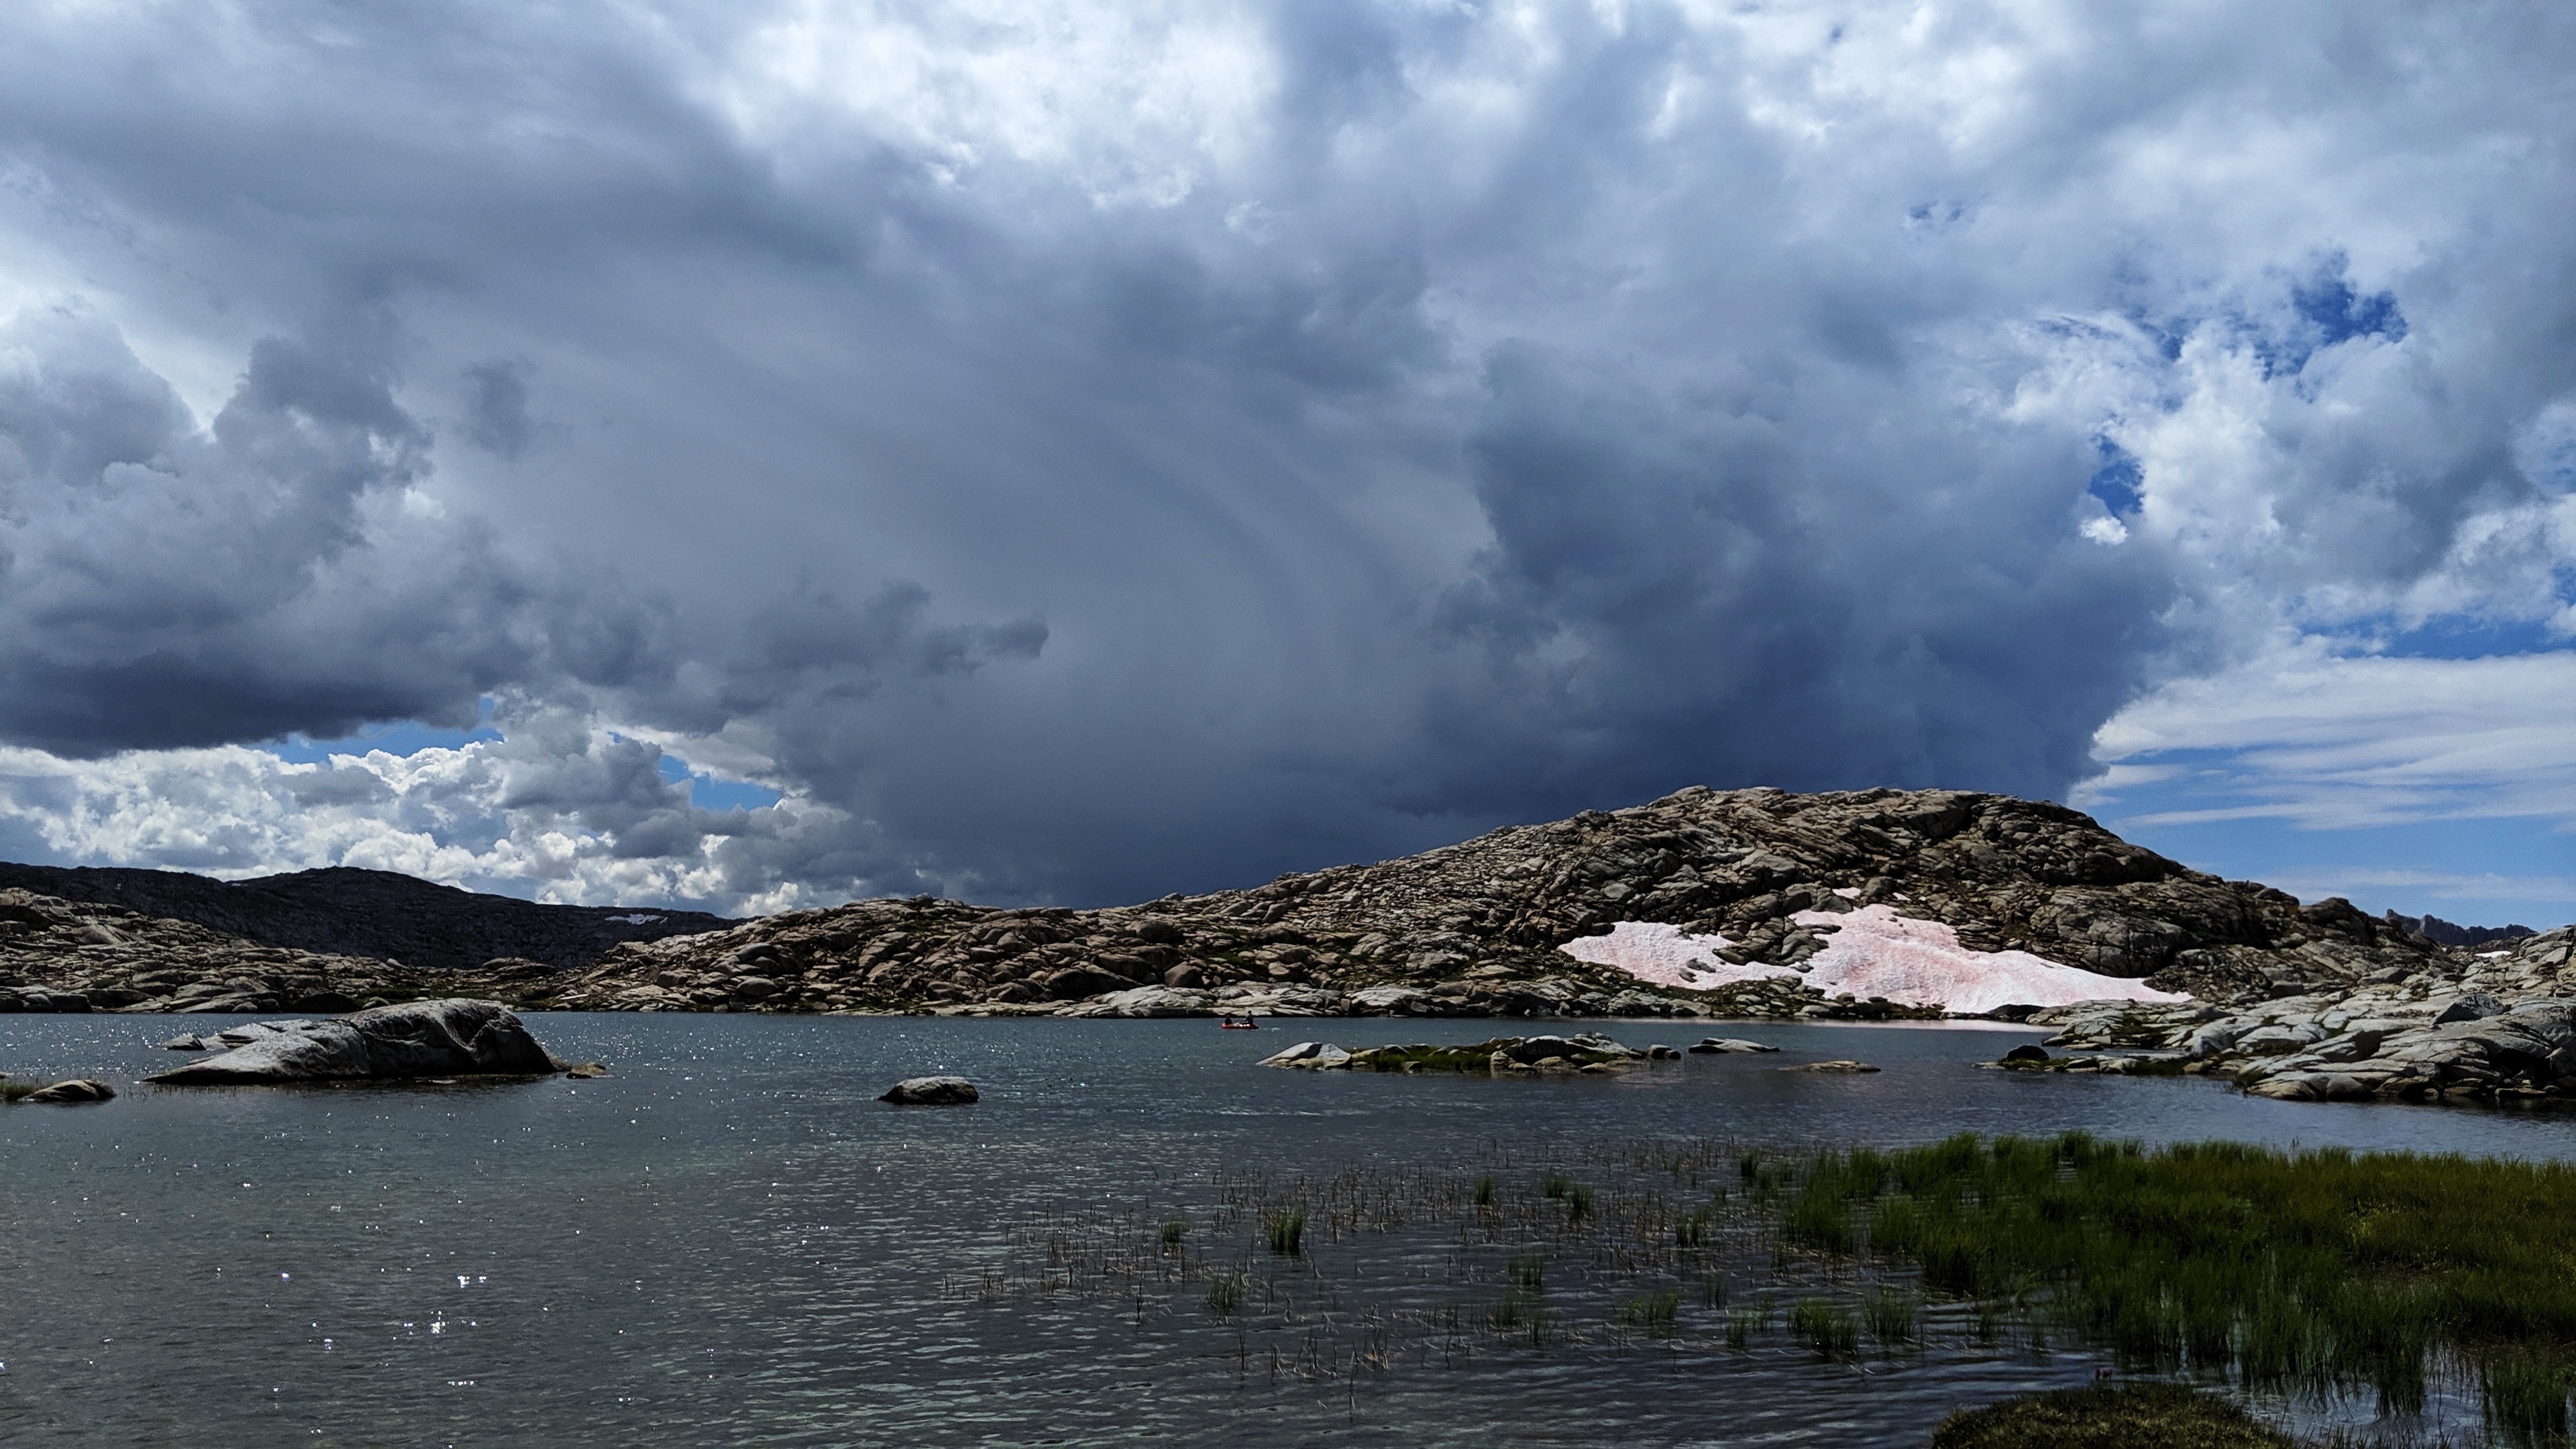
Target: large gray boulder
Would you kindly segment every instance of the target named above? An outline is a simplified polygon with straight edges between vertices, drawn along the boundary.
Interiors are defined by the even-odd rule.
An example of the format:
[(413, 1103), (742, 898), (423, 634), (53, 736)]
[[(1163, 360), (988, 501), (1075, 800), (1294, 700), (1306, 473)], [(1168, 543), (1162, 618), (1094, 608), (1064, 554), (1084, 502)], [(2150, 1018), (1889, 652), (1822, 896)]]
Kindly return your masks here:
[(227, 1050), (145, 1080), (162, 1085), (254, 1084), (298, 1081), (543, 1074), (559, 1069), (556, 1060), (530, 1035), (514, 1011), (495, 1002), (454, 998), (383, 1006), (332, 1019), (255, 1023), (226, 1030), (220, 1039), (249, 1038)]

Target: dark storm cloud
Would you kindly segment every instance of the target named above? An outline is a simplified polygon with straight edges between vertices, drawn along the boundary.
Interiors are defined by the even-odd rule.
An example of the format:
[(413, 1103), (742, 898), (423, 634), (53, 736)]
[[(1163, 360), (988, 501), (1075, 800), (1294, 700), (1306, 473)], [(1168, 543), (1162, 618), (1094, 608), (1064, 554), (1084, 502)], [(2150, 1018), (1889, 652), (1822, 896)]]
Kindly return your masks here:
[[(2544, 619), (2563, 605), (2562, 485), (2520, 471), (2528, 430), (2576, 385), (2564, 12), (2551, 6), (2295, 5), (2142, 20), (2115, 6), (1440, 9), (1346, 3), (1176, 9), (995, 3), (452, 9), (21, 10), (0, 21), (0, 231), (20, 321), (0, 352), (0, 735), (62, 754), (340, 733), (367, 719), (465, 720), (497, 694), (511, 735), (401, 785), (388, 822), (570, 890), (948, 889), (1093, 901), (1232, 882), (1689, 784), (1949, 784), (2058, 795), (2086, 772), (2094, 729), (2156, 681), (2231, 664), (2282, 635), (2462, 613)], [(663, 775), (665, 749), (776, 785), (793, 810), (708, 813)], [(616, 875), (649, 860), (700, 861), (706, 877)]]

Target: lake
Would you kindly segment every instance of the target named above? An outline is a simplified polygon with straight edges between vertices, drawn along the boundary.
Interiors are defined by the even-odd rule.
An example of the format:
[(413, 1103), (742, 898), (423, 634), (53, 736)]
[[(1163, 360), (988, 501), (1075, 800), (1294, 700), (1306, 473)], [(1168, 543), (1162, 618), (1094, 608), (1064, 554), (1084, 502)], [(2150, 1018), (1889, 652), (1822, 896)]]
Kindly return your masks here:
[[(101, 1107), (0, 1109), (0, 1441), (11, 1445), (856, 1444), (1122, 1441), (1919, 1444), (1949, 1408), (2091, 1378), (2095, 1359), (1934, 1330), (1917, 1349), (1825, 1365), (1777, 1333), (1728, 1349), (1715, 1305), (1689, 1301), (1672, 1337), (1621, 1335), (1603, 1257), (1555, 1267), (1552, 1343), (1487, 1332), (1504, 1252), (1434, 1221), (1325, 1239), (1294, 1260), (1267, 1255), (1241, 1205), (1248, 1181), (1276, 1186), (1344, 1171), (1493, 1173), (1517, 1191), (1549, 1161), (1597, 1172), (1611, 1197), (1628, 1191), (1602, 1145), (1644, 1139), (1910, 1144), (1964, 1131), (2257, 1141), (2558, 1158), (2576, 1154), (2576, 1119), (2434, 1108), (2271, 1103), (2207, 1080), (2041, 1077), (1976, 1067), (2036, 1033), (1950, 1026), (1313, 1021), (1229, 1034), (1206, 1022), (531, 1014), (531, 1029), (563, 1058), (607, 1061), (610, 1077), (456, 1086), (162, 1089), (127, 1084), (189, 1058), (151, 1044), (235, 1018), (0, 1015), (0, 1066), (16, 1077), (103, 1076), (126, 1094)], [(1730, 1033), (1780, 1044), (1781, 1056), (1705, 1056), (1612, 1077), (1530, 1080), (1275, 1071), (1256, 1059), (1307, 1036), (1353, 1046), (1590, 1026), (1635, 1045)], [(1165, 1220), (1185, 1225), (1176, 1263), (1239, 1263), (1260, 1286), (1239, 1312), (1211, 1311), (1204, 1276), (1046, 1292), (1049, 1258), (1150, 1236)], [(873, 1099), (896, 1078), (963, 1073), (983, 1089), (975, 1107), (894, 1110)], [(1780, 1073), (1780, 1064), (1849, 1056), (1884, 1068), (1861, 1077)], [(1733, 1266), (1730, 1303), (1771, 1302), (1755, 1265)]]

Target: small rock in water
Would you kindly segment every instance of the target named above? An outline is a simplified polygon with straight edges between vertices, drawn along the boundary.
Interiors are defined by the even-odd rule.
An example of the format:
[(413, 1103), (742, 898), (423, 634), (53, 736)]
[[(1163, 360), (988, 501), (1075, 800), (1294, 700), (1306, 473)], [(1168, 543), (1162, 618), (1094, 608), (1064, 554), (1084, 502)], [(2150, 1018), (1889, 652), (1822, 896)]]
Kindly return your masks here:
[(955, 1076), (931, 1076), (904, 1080), (896, 1084), (878, 1099), (894, 1105), (938, 1105), (971, 1104), (979, 1100), (978, 1090), (966, 1078)]
[(1851, 1074), (1880, 1072), (1880, 1068), (1852, 1060), (1828, 1060), (1780, 1068), (1781, 1071), (1796, 1072)]
[(2043, 1046), (2025, 1043), (2016, 1047), (2005, 1053), (2001, 1060), (2008, 1063), (2021, 1062), (2047, 1062), (2050, 1058), (2050, 1054)]
[(1777, 1053), (1778, 1047), (1744, 1039), (1711, 1037), (1703, 1040), (1688, 1049), (1691, 1053)]
[(23, 1099), (29, 1103), (48, 1104), (68, 1104), (102, 1102), (113, 1099), (117, 1095), (113, 1088), (104, 1083), (86, 1079), (74, 1079), (54, 1083)]
[(208, 1049), (207, 1044), (199, 1035), (185, 1034), (159, 1044), (162, 1049), (181, 1051), (200, 1051)]
[(564, 1074), (568, 1079), (593, 1079), (605, 1076), (608, 1070), (604, 1064), (596, 1061), (573, 1065), (567, 1068)]
[(1661, 1044), (1651, 1044), (1646, 1050), (1649, 1060), (1678, 1060), (1683, 1053), (1667, 1045)]

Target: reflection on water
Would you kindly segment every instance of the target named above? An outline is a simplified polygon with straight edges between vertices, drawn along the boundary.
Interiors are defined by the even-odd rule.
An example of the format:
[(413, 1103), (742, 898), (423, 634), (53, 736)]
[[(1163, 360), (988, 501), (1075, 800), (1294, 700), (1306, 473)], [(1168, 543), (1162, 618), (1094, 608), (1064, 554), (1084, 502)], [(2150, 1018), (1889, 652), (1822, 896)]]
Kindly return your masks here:
[[(1982, 1031), (1796, 1026), (1751, 1030), (1789, 1049), (1779, 1058), (1701, 1057), (1612, 1079), (1532, 1081), (1282, 1073), (1250, 1063), (1305, 1033), (1353, 1044), (1479, 1036), (1482, 1023), (1327, 1022), (1247, 1036), (1199, 1023), (550, 1015), (531, 1022), (561, 1056), (610, 1062), (606, 1079), (408, 1088), (132, 1089), (104, 1107), (0, 1111), (0, 1441), (11, 1443), (353, 1444), (627, 1442), (786, 1444), (1002, 1441), (1428, 1441), (1916, 1444), (1949, 1407), (2091, 1376), (2091, 1360), (1938, 1329), (1925, 1350), (1827, 1367), (1777, 1334), (1729, 1352), (1712, 1316), (1673, 1340), (1601, 1333), (1535, 1350), (1495, 1340), (1441, 1353), (1418, 1334), (1361, 1372), (1299, 1372), (1292, 1333), (1351, 1360), (1368, 1349), (1361, 1253), (1415, 1254), (1411, 1311), (1490, 1313), (1498, 1287), (1459, 1277), (1457, 1248), (1427, 1239), (1329, 1241), (1288, 1269), (1298, 1320), (1208, 1312), (1203, 1279), (1134, 1303), (1095, 1294), (978, 1295), (957, 1282), (1007, 1262), (1032, 1222), (1185, 1222), (1203, 1252), (1251, 1241), (1222, 1184), (1385, 1164), (1462, 1165), (1643, 1137), (1890, 1143), (2015, 1130), (2570, 1156), (2576, 1121), (2426, 1108), (2294, 1105), (2244, 1098), (2211, 1081), (2033, 1078), (1976, 1069), (2018, 1038)], [(166, 1018), (0, 1016), (0, 1066), (20, 1075), (100, 1075), (121, 1085), (180, 1058), (149, 1046), (180, 1028)], [(894, 1078), (938, 1071), (972, 1076), (984, 1097), (972, 1108), (896, 1110), (872, 1100)], [(1815, 1057), (1858, 1057), (1885, 1071), (1823, 1078), (1773, 1068)], [(1693, 1039), (1684, 1027), (1609, 1024), (1631, 1044)], [(1291, 1345), (1285, 1372), (1252, 1355), (1263, 1340)]]

